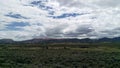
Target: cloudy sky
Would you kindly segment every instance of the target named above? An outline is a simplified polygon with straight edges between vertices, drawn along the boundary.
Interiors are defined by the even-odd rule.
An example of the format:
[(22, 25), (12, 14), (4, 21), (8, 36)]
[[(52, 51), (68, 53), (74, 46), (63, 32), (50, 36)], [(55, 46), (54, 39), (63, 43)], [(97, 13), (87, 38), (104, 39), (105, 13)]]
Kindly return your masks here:
[(120, 37), (120, 0), (1, 0), (0, 3), (0, 39), (6, 38), (20, 41), (21, 40), (25, 40), (35, 38), (80, 38), (78, 39), (85, 38), (93, 38), (91, 39), (98, 38), (108, 37), (111, 38), (116, 37)]

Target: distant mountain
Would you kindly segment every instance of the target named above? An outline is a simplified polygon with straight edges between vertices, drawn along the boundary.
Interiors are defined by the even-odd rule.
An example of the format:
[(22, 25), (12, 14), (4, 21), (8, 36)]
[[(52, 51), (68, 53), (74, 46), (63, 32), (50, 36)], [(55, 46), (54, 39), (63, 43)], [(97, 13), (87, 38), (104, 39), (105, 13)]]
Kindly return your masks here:
[(83, 39), (78, 39), (74, 38), (70, 39), (34, 39), (23, 41), (21, 42), (28, 43), (70, 43), (68, 42), (75, 43), (91, 43), (104, 42), (120, 42), (120, 37), (115, 37), (117, 38), (107, 38), (95, 39), (91, 39), (87, 38)]
[(115, 37), (117, 38), (104, 38), (98, 39), (98, 42), (120, 42), (120, 37)]
[(2, 39), (1, 38), (0, 43), (28, 43), (32, 44), (37, 43), (91, 43), (104, 42), (120, 42), (120, 37), (115, 37), (117, 38), (107, 38), (95, 39), (91, 39), (87, 38), (83, 39), (75, 39), (77, 38), (68, 39), (70, 38), (66, 39), (59, 39), (49, 38), (45, 39), (41, 38), (28, 40), (22, 41), (14, 41), (10, 39)]
[(11, 39), (0, 39), (0, 43), (13, 43), (16, 42)]

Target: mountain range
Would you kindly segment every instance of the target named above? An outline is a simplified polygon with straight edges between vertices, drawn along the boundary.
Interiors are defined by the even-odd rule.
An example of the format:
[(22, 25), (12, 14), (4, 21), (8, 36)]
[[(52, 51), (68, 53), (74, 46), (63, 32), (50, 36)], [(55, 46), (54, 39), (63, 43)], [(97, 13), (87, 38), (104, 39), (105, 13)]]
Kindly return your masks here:
[(71, 38), (73, 39), (66, 38), (68, 39), (61, 39), (47, 38), (48, 39), (39, 38), (35, 39), (37, 38), (34, 39), (21, 41), (15, 41), (11, 39), (0, 39), (0, 44), (7, 43), (5, 44), (19, 43), (29, 43), (33, 44), (38, 43), (36, 44), (41, 43), (92, 43), (105, 42), (120, 42), (120, 37), (115, 37), (117, 38), (107, 38), (95, 39), (91, 39), (87, 38), (83, 39)]

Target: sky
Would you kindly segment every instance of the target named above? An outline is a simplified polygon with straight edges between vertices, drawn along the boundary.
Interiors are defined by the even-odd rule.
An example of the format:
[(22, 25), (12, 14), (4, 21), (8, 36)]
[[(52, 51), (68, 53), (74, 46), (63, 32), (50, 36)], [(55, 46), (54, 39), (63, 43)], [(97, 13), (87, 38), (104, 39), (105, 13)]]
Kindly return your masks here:
[(11, 39), (16, 40), (18, 41), (31, 39), (36, 38), (76, 38), (80, 39), (87, 38), (96, 39), (105, 37), (112, 38), (116, 37), (120, 37), (120, 0), (0, 0), (0, 39)]

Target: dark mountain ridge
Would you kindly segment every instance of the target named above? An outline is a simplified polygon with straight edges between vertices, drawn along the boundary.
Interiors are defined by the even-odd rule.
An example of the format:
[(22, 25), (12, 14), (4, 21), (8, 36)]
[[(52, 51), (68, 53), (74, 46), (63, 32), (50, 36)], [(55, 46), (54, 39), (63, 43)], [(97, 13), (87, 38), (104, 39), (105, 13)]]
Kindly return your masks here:
[(70, 39), (68, 38), (64, 39), (60, 39), (48, 38), (47, 39), (41, 38), (28, 40), (22, 41), (15, 41), (11, 39), (0, 39), (0, 43), (2, 44), (3, 43), (11, 43), (9, 44), (14, 43), (32, 43), (30, 44), (34, 43), (32, 44), (37, 43), (91, 43), (104, 42), (120, 42), (120, 37), (115, 37), (117, 38), (108, 38), (94, 39), (88, 39), (90, 38), (80, 39), (74, 38)]

